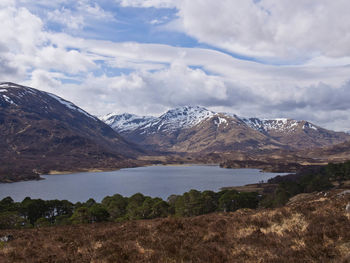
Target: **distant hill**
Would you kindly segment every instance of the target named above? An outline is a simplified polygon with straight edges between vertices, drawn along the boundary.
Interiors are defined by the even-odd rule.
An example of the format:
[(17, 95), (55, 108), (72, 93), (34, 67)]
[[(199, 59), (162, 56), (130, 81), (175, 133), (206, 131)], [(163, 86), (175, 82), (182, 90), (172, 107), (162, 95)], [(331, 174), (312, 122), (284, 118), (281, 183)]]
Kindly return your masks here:
[(224, 152), (241, 151), (246, 152), (268, 150), (297, 150), (334, 145), (345, 141), (350, 140), (350, 135), (342, 132), (336, 132), (322, 128), (307, 121), (299, 121), (291, 119), (274, 119), (270, 120), (254, 118), (241, 118), (236, 115), (227, 113), (217, 113), (198, 106), (186, 106), (173, 109), (171, 109), (159, 117), (152, 117), (148, 116), (144, 117), (130, 114), (109, 114), (101, 118), (104, 122), (112, 127), (116, 131), (132, 142), (138, 143), (148, 148), (166, 151), (181, 152)]
[(52, 94), (35, 89), (6, 82), (8, 83), (0, 83), (0, 131), (1, 135), (0, 146), (0, 181), (10, 181), (24, 179), (37, 179), (37, 173), (46, 173), (52, 170), (67, 171), (75, 171), (83, 169), (124, 167), (132, 165), (131, 160), (141, 153), (140, 149), (133, 144), (128, 142), (106, 124), (83, 110), (72, 103)]
[(302, 151), (298, 154), (305, 156), (306, 157), (312, 157), (310, 158), (316, 157), (320, 160), (322, 160), (326, 162), (342, 162), (350, 159), (350, 141), (347, 141), (342, 143), (330, 146), (320, 148), (316, 148)]

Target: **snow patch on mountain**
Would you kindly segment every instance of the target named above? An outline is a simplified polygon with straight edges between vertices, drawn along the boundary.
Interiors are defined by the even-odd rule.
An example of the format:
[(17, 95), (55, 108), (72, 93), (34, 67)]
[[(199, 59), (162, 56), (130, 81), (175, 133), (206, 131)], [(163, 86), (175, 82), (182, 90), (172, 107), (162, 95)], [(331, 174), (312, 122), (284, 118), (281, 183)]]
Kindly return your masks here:
[(310, 123), (308, 122), (307, 122), (303, 125), (302, 129), (304, 130), (308, 128), (311, 129), (318, 131), (317, 130), (319, 129)]
[(2, 96), (6, 102), (11, 104), (16, 105), (16, 103), (13, 103), (15, 102), (8, 97), (9, 96), (3, 95)]
[(178, 129), (186, 128), (190, 128), (209, 118), (211, 118), (218, 113), (213, 112), (202, 107), (196, 106), (185, 106), (183, 107), (179, 107), (168, 111), (164, 114), (159, 117), (158, 128), (164, 131), (174, 131)]
[(248, 118), (242, 118), (243, 123), (244, 122), (250, 127), (258, 131), (263, 132), (273, 131), (286, 132), (288, 133), (296, 131), (298, 126), (301, 122), (296, 120), (284, 118), (268, 119), (251, 118), (247, 119)]
[(20, 87), (19, 85), (9, 82), (1, 82), (0, 85), (1, 88), (16, 88)]
[(62, 104), (68, 108), (72, 110), (78, 111), (79, 112), (92, 119), (97, 120), (97, 118), (89, 114), (72, 103), (65, 100), (53, 94), (49, 93), (46, 94), (55, 99)]
[(138, 116), (133, 114), (123, 113), (125, 114), (118, 115), (114, 113), (111, 113), (101, 118), (102, 122), (103, 121), (114, 129), (120, 132), (132, 131), (137, 129), (148, 124), (148, 126), (154, 121), (158, 119), (155, 117), (142, 116)]
[(221, 124), (225, 124), (226, 127), (228, 124), (227, 120), (226, 119), (221, 117), (217, 117), (217, 119), (214, 119), (214, 123), (218, 128)]
[(27, 91), (33, 94), (35, 93), (35, 90), (29, 87), (19, 85), (14, 83), (8, 82), (1, 82), (0, 85), (0, 89), (1, 87), (3, 91), (4, 90), (8, 91), (9, 88), (26, 88), (26, 92)]
[[(36, 92), (41, 92), (26, 86), (22, 86), (14, 83), (8, 82), (3, 82), (1, 83), (0, 84), (0, 92), (5, 93), (5, 92), (10, 93), (11, 89), (21, 89), (21, 92), (18, 93), (18, 97), (20, 97), (20, 98), (29, 93), (34, 95), (38, 93)], [(12, 96), (16, 96), (14, 95), (12, 94)]]

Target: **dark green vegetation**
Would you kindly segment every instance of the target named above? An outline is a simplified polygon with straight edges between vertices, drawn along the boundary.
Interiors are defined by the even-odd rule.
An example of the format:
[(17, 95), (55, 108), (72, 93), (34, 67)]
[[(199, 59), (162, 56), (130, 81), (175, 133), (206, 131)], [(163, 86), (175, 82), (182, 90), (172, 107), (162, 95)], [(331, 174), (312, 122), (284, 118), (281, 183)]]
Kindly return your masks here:
[(322, 167), (312, 167), (299, 173), (285, 176), (279, 176), (269, 180), (268, 184), (275, 187), (267, 187), (267, 191), (261, 195), (255, 192), (239, 192), (235, 190), (224, 190), (219, 192), (190, 190), (182, 195), (170, 195), (167, 201), (158, 198), (149, 197), (138, 193), (128, 198), (118, 194), (105, 197), (100, 204), (91, 199), (85, 202), (73, 204), (68, 201), (52, 200), (48, 201), (26, 198), (18, 204), (8, 197), (0, 201), (0, 228), (4, 229), (13, 228), (22, 228), (46, 226), (102, 222), (110, 221), (119, 222), (128, 220), (160, 218), (169, 216), (182, 217), (191, 217), (216, 212), (231, 212), (242, 208), (277, 207), (284, 205), (291, 197), (301, 193), (309, 193), (331, 189), (335, 183), (339, 186), (345, 181), (350, 180), (350, 161), (342, 164), (332, 164)]
[(344, 182), (350, 180), (350, 161), (343, 163), (335, 164), (331, 163), (325, 166), (320, 166), (310, 167), (298, 173), (285, 176), (278, 176), (269, 180), (268, 183), (277, 185), (273, 193), (266, 195), (264, 199), (261, 203), (262, 206), (267, 207), (283, 206), (291, 197), (301, 193), (309, 193), (317, 191), (329, 190), (335, 186), (341, 187)]
[(193, 216), (220, 211), (234, 211), (240, 208), (257, 208), (260, 198), (257, 193), (242, 193), (232, 190), (225, 190), (217, 193), (210, 191), (201, 192), (196, 190), (192, 190), (182, 195), (174, 195), (170, 196), (167, 202), (159, 198), (152, 198), (138, 193), (128, 198), (117, 194), (113, 196), (106, 196), (100, 204), (91, 199), (83, 203), (79, 202), (75, 204), (65, 200), (62, 201), (56, 200), (45, 201), (40, 199), (32, 199), (28, 197), (21, 202), (15, 202), (9, 197), (3, 199), (0, 203), (0, 229), (17, 228), (25, 228), (46, 226), (102, 222), (109, 221), (122, 221), (140, 219), (150, 219), (171, 216), (177, 216), (182, 217)]

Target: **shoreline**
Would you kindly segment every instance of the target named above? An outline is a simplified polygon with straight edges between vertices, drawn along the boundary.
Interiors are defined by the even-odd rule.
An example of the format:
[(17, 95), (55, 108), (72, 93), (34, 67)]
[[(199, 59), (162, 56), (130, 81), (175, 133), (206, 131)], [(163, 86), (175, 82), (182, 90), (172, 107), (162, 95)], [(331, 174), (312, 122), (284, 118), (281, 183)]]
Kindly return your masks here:
[(221, 168), (219, 163), (212, 164), (198, 163), (191, 163), (187, 164), (155, 164), (143, 165), (131, 167), (114, 168), (106, 169), (99, 169), (101, 168), (95, 169), (86, 169), (73, 171), (67, 171), (51, 170), (49, 173), (45, 174), (40, 174), (40, 176), (45, 175), (62, 175), (80, 173), (84, 173), (97, 172), (95, 173), (104, 172), (108, 172), (117, 171), (123, 169), (129, 169), (146, 167), (159, 166), (173, 166), (175, 167), (180, 166), (184, 167), (195, 166), (218, 166)]
[(45, 175), (59, 175), (70, 174), (90, 172), (99, 172), (116, 171), (124, 168), (117, 168), (115, 169), (91, 169), (71, 171), (66, 171), (52, 170), (47, 174), (40, 174), (40, 176)]
[[(2, 181), (0, 184), (7, 183), (14, 183), (19, 182), (34, 181), (45, 180), (44, 176), (59, 175), (63, 175), (81, 173), (86, 173), (97, 172), (95, 173), (104, 172), (110, 172), (128, 168), (137, 168), (155, 166), (172, 166), (176, 167), (176, 166), (180, 167), (181, 166), (186, 167), (199, 165), (197, 166), (217, 166), (221, 168), (228, 169), (258, 169), (261, 173), (268, 172), (272, 172), (279, 173), (283, 171), (275, 171), (272, 169), (266, 169), (266, 167), (258, 167), (253, 165), (251, 166), (232, 167), (226, 166), (221, 165), (221, 163), (207, 163), (201, 162), (193, 163), (173, 162), (175, 163), (170, 162), (166, 163), (145, 163), (147, 164), (141, 162), (139, 165), (113, 168), (112, 167), (104, 168), (79, 169), (75, 170), (68, 170), (64, 171), (56, 170), (50, 170), (49, 173), (42, 173), (38, 174), (39, 178), (24, 180)], [(282, 173), (293, 173), (296, 171), (285, 171)], [(307, 166), (309, 165), (304, 165)]]

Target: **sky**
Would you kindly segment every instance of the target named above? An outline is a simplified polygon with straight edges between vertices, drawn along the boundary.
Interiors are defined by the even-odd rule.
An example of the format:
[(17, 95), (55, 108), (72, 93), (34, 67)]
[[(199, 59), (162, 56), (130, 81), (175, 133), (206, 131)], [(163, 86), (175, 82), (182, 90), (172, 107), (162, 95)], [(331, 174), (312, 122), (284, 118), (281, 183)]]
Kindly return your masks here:
[(199, 105), (215, 111), (234, 113), (244, 117), (277, 118), (291, 118), (310, 121), (326, 128), (339, 131), (350, 131), (350, 0), (219, 0), (74, 0), (0, 0), (0, 81), (8, 81), (29, 86), (61, 96), (94, 115), (101, 116), (111, 112), (120, 113), (128, 112), (140, 115), (158, 115), (171, 108), (188, 105)]

